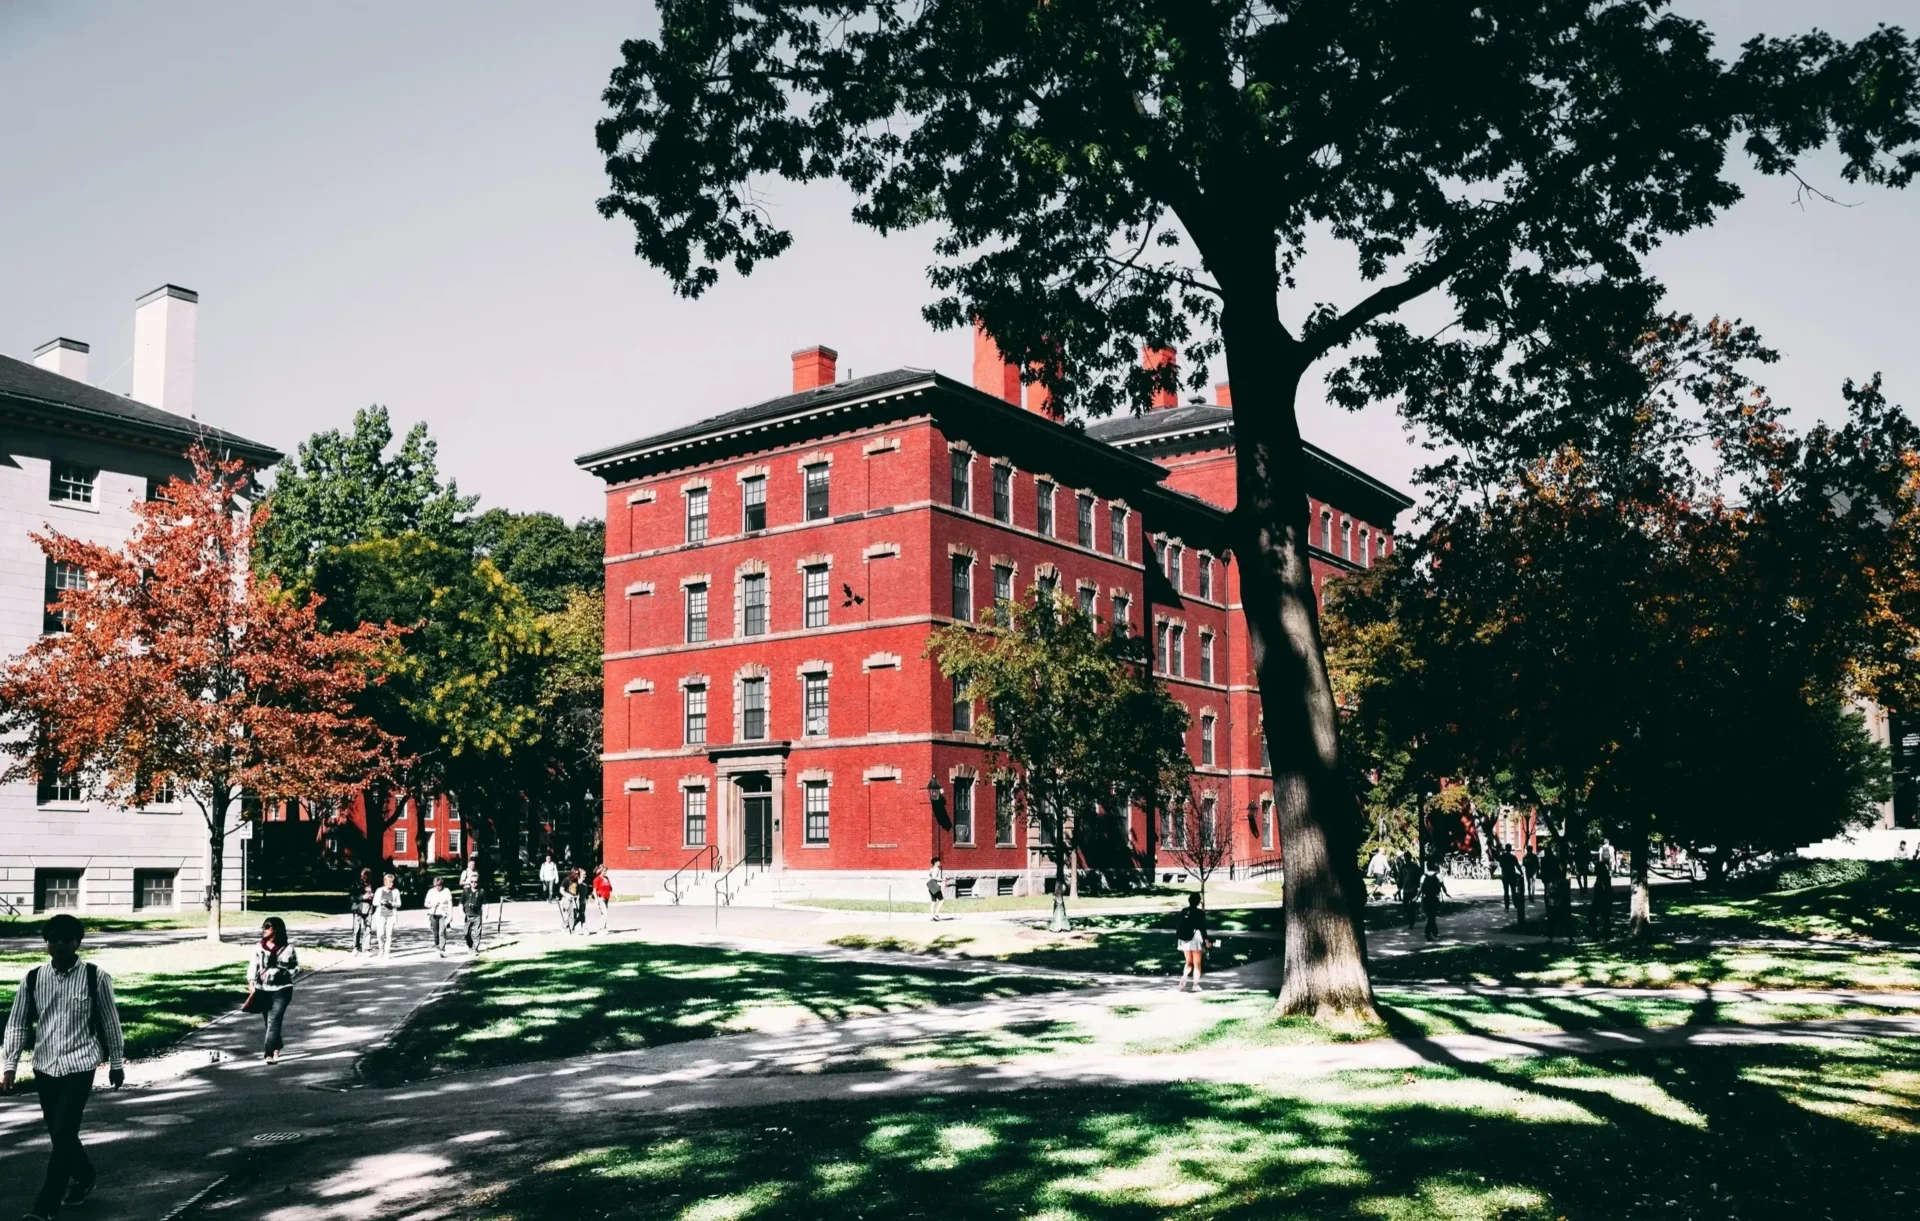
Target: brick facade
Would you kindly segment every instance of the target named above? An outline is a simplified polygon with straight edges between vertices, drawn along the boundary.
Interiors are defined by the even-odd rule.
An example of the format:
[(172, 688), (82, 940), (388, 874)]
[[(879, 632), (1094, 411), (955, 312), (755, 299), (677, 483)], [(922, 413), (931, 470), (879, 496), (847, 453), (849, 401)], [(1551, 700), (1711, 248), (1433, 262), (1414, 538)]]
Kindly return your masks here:
[[(796, 353), (794, 394), (579, 460), (607, 483), (604, 855), (622, 891), (653, 890), (682, 867), (761, 859), (789, 890), (856, 894), (915, 887), (935, 856), (963, 891), (1025, 893), (1048, 868), (1029, 850), (1027, 825), (997, 806), (989, 757), (924, 648), (931, 629), (988, 612), (998, 590), (1017, 597), (1045, 579), (1110, 623), (1122, 612), (1135, 632), (1165, 632), (1167, 686), (1191, 711), (1196, 800), (1212, 799), (1242, 865), (1277, 859), (1258, 731), (1258, 698), (1249, 669), (1223, 510), (1232, 506), (1232, 448), (1216, 407), (1187, 441), (1170, 437), (1196, 408), (1176, 408), (1081, 429), (1052, 419), (1039, 392), (1026, 392), (981, 335), (972, 387), (914, 369), (836, 383), (831, 348)], [(1327, 504), (1347, 503), (1336, 519), (1390, 547), (1391, 517), (1406, 500), (1328, 457)], [(1330, 573), (1368, 561), (1333, 550), (1315, 557), (1316, 572)], [(957, 824), (948, 831), (931, 816), (930, 780)], [(1150, 832), (1138, 813), (1128, 836), (1144, 854)], [(1362, 508), (1342, 480), (1379, 493)]]

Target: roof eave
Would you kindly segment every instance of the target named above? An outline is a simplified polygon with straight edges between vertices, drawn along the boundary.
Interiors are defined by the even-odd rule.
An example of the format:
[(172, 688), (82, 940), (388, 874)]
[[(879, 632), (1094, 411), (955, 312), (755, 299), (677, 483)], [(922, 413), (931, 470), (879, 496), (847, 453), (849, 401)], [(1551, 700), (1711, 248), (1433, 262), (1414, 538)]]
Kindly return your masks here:
[(183, 443), (182, 453), (196, 441), (210, 441), (247, 460), (262, 466), (270, 466), (280, 461), (285, 454), (271, 447), (217, 430), (201, 430), (169, 426), (84, 406), (15, 392), (0, 395), (0, 401), (23, 405), (49, 426), (56, 427), (77, 415), (99, 427), (102, 432), (147, 440)]

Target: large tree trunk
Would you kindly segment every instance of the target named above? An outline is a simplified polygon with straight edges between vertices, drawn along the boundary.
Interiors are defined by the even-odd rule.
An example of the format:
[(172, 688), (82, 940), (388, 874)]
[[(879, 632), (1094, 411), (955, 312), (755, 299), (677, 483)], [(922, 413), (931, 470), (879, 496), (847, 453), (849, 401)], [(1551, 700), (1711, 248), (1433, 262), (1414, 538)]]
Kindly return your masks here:
[(1357, 857), (1361, 830), (1352, 793), (1340, 774), (1335, 707), (1324, 661), (1307, 547), (1309, 526), (1304, 460), (1295, 407), (1298, 385), (1306, 370), (1297, 346), (1279, 325), (1272, 288), (1257, 283), (1231, 298), (1221, 318), (1234, 397), (1238, 502), (1232, 521), (1234, 547), (1271, 759), (1285, 880), (1285, 971), (1277, 1012), (1329, 1020), (1371, 1020), (1376, 1017), (1367, 969), (1363, 925), (1364, 891)]

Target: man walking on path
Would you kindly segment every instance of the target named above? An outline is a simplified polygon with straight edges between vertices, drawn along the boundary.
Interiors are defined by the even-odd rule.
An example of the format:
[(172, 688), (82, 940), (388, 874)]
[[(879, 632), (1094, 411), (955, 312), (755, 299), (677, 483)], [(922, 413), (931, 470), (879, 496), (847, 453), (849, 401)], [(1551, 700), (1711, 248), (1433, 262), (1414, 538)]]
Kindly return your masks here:
[(1520, 881), (1520, 870), (1510, 845), (1502, 845), (1497, 859), (1503, 887), (1503, 909), (1511, 909), (1516, 906), (1517, 894)]
[(379, 955), (383, 960), (391, 958), (392, 941), (403, 899), (397, 888), (396, 874), (384, 874), (384, 885), (375, 892), (373, 897), (375, 933), (379, 948)]
[(1612, 883), (1612, 870), (1608, 851), (1603, 843), (1603, 853), (1597, 862), (1590, 902), (1590, 934), (1594, 939), (1603, 941), (1609, 938), (1611, 933)]
[(1429, 941), (1439, 937), (1438, 917), (1441, 898), (1448, 893), (1436, 867), (1429, 865), (1420, 887), (1421, 906), (1426, 917), (1425, 936)]
[(349, 888), (350, 909), (354, 923), (353, 953), (356, 957), (372, 953), (374, 947), (372, 927), (374, 886), (370, 868), (362, 868), (355, 884)]
[(30, 1043), (33, 1051), (34, 1078), (52, 1147), (42, 1187), (24, 1221), (45, 1221), (54, 1217), (62, 1203), (80, 1204), (93, 1192), (98, 1178), (79, 1138), (82, 1118), (99, 1063), (108, 1062), (111, 1088), (119, 1089), (124, 1082), (122, 1031), (109, 975), (91, 963), (82, 963), (77, 955), (85, 930), (75, 917), (62, 913), (49, 918), (42, 931), (50, 961), (29, 971), (16, 992), (0, 1047), (0, 1092), (12, 1093), (21, 1056)]
[(1525, 893), (1530, 896), (1536, 879), (1540, 871), (1541, 862), (1539, 856), (1533, 847), (1529, 847), (1522, 861), (1525, 884)]
[(445, 886), (444, 878), (436, 876), (426, 896), (425, 904), (435, 949), (441, 957), (445, 956), (453, 909), (453, 894)]
[(559, 879), (559, 870), (549, 850), (538, 870), (538, 878), (541, 888), (542, 901), (555, 902)]
[(484, 921), (484, 904), (477, 882), (462, 888), (461, 907), (465, 922), (465, 941), (470, 952), (476, 956), (481, 952)]

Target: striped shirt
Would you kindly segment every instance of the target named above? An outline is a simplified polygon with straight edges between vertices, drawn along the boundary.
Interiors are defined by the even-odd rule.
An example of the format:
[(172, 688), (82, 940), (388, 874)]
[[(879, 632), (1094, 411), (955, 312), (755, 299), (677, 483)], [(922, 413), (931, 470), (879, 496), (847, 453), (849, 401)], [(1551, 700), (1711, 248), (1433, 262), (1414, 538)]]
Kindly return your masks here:
[[(116, 1069), (123, 1064), (123, 1036), (109, 973), (98, 969), (98, 1026), (108, 1045), (103, 1049), (93, 1033), (89, 1019), (88, 974), (83, 963), (77, 961), (73, 967), (62, 973), (46, 962), (29, 974), (36, 985), (37, 1025), (33, 1049), (36, 1073), (47, 1077), (92, 1072), (103, 1060)], [(0, 1063), (7, 1072), (16, 1070), (25, 1048), (27, 1025), (25, 997), (26, 981), (18, 988), (7, 1020)]]

